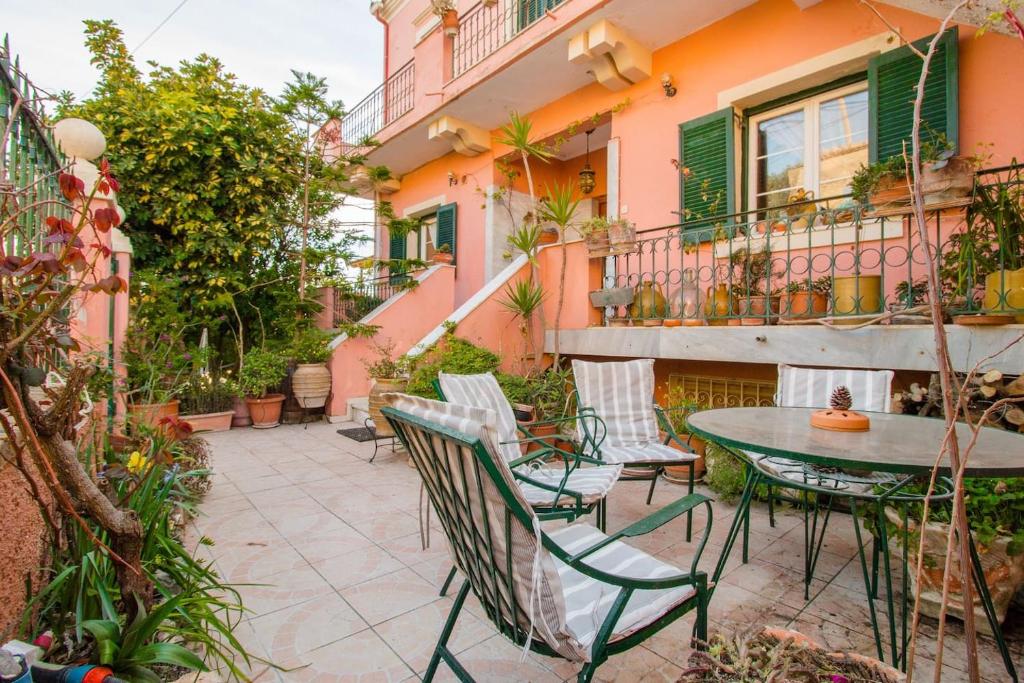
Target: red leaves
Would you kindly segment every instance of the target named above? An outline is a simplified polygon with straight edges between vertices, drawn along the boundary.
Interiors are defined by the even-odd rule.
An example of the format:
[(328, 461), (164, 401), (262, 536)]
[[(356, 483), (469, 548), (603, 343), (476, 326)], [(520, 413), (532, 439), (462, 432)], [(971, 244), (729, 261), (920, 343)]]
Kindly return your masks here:
[(57, 274), (64, 271), (64, 267), (58, 259), (56, 255), (45, 252), (32, 252), (22, 263), (19, 269), (12, 274), (18, 276), (32, 276), (53, 274)]
[(87, 267), (88, 263), (84, 253), (81, 249), (75, 248), (69, 250), (65, 258), (65, 264), (78, 272), (82, 271)]
[(60, 189), (64, 197), (70, 201), (83, 197), (85, 188), (83, 181), (72, 174), (62, 172), (59, 174), (58, 181)]
[[(104, 159), (100, 163), (99, 170), (100, 176), (100, 180), (98, 184), (98, 190), (104, 194), (109, 194), (110, 190), (117, 192), (121, 191), (119, 183), (110, 171), (110, 166), (108, 160)], [(112, 224), (116, 226), (117, 222)]]
[(121, 221), (120, 216), (116, 210), (112, 208), (100, 208), (93, 211), (93, 221), (96, 229), (101, 232), (108, 232), (111, 228), (119, 225)]
[(189, 422), (182, 420), (176, 416), (168, 416), (161, 419), (158, 424), (163, 427), (168, 436), (175, 440), (182, 440), (190, 437), (193, 432), (193, 427)]
[(83, 287), (88, 291), (101, 291), (111, 295), (121, 292), (127, 291), (128, 287), (127, 282), (122, 278), (116, 275), (112, 275), (101, 279), (94, 283)]
[(110, 258), (112, 251), (108, 246), (98, 243), (89, 244), (90, 248), (98, 250), (104, 258)]

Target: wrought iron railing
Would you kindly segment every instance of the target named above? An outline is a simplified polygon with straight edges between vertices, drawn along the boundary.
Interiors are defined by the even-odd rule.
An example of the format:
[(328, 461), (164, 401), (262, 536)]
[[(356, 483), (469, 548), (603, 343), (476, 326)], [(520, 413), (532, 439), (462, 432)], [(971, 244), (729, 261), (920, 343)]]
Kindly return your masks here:
[(399, 273), (371, 278), (360, 278), (340, 283), (334, 287), (333, 306), (334, 304), (333, 318), (334, 326), (359, 321), (376, 308), (397, 294), (410, 288), (415, 281), (415, 270), (408, 273)]
[(51, 131), (45, 126), (46, 114), (42, 103), (51, 97), (36, 88), (20, 69), (17, 59), (12, 59), (8, 40), (5, 36), (0, 52), (0, 203), (13, 213), (13, 207), (25, 208), (18, 216), (17, 229), (9, 232), (3, 245), (3, 255), (23, 255), (32, 250), (42, 251), (47, 248), (43, 241), (45, 234), (40, 228), (49, 215), (67, 216), (66, 205), (61, 201), (58, 175), (65, 162), (55, 143)]
[[(848, 196), (794, 203), (766, 211), (746, 212), (639, 232), (635, 251), (613, 256), (614, 274), (605, 276), (605, 287), (632, 290), (633, 304), (606, 307), (606, 322), (613, 325), (657, 325), (663, 320), (679, 320), (686, 325), (719, 325), (803, 323), (823, 318), (850, 324), (881, 318), (897, 322), (924, 322), (928, 313), (923, 244), (908, 209), (892, 208), (880, 210), (854, 203)], [(1010, 316), (1024, 323), (1024, 167), (1016, 165), (979, 171), (972, 197), (926, 203), (926, 227), (933, 250), (938, 245), (944, 310), (953, 315), (987, 313)]]
[(411, 60), (391, 75), (383, 83), (345, 114), (342, 123), (342, 139), (345, 143), (360, 146), (413, 108), (415, 97), (415, 63)]
[(460, 17), (458, 33), (454, 39), (452, 57), (453, 61), (452, 78), (457, 77), (504, 45), (543, 16), (546, 11), (561, 4), (567, 0), (493, 0), (480, 2)]

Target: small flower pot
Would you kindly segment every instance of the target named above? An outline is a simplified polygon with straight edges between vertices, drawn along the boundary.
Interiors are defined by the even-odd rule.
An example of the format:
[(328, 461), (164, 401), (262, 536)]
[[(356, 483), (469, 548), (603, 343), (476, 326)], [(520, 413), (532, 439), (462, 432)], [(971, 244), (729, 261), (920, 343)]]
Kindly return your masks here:
[(559, 239), (558, 230), (546, 228), (541, 230), (538, 241), (538, 244), (543, 245), (548, 245), (556, 243)]
[(437, 265), (449, 265), (453, 263), (453, 255), (449, 252), (435, 252), (432, 257), (432, 262)]
[(824, 316), (828, 309), (828, 299), (824, 294), (817, 292), (798, 291), (787, 294), (783, 307), (783, 312), (789, 319), (807, 319)]
[(180, 419), (189, 423), (195, 432), (221, 432), (230, 430), (233, 420), (234, 414), (233, 410), (219, 412), (202, 414), (184, 415), (180, 416)]
[(285, 398), (285, 394), (269, 394), (262, 398), (254, 398), (246, 397), (245, 401), (248, 407), (252, 422), (252, 427), (260, 429), (266, 429), (279, 426), (283, 404)]
[(595, 230), (587, 234), (584, 240), (590, 258), (596, 258), (605, 257), (611, 255), (611, 249), (608, 230)]
[(444, 35), (453, 38), (458, 34), (459, 28), (459, 19), (457, 10), (453, 9), (445, 11), (441, 17), (441, 22)]

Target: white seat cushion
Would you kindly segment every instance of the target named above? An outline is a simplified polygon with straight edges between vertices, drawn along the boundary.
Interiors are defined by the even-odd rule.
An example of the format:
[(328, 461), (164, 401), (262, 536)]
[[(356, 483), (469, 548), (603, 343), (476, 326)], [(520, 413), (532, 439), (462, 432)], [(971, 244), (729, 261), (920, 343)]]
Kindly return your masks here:
[(632, 465), (641, 464), (686, 464), (694, 461), (699, 456), (684, 452), (670, 446), (656, 442), (648, 442), (625, 445), (610, 445), (602, 444), (596, 457), (607, 463)]
[[(591, 651), (597, 634), (621, 589), (584, 575), (552, 556), (562, 584), (567, 628), (581, 645)], [(622, 639), (659, 619), (670, 610), (693, 597), (697, 593), (691, 585), (667, 589), (634, 591), (616, 624), (610, 642)], [(616, 541), (582, 560), (588, 565), (621, 577), (636, 578), (659, 578), (689, 573), (622, 542)], [(555, 530), (548, 534), (559, 546), (571, 553), (576, 553), (605, 539), (606, 535), (590, 525), (576, 524)]]
[[(622, 471), (622, 465), (603, 465), (605, 466), (579, 467), (570, 474), (563, 491), (581, 493), (583, 505), (595, 504), (606, 496), (618, 479)], [(517, 472), (543, 484), (558, 487), (565, 475), (564, 467), (553, 466), (534, 469), (520, 467)], [(529, 503), (534, 506), (551, 506), (555, 501), (555, 493), (521, 480), (516, 480), (520, 488)], [(575, 499), (563, 495), (558, 498), (558, 506), (575, 505)]]
[[(659, 433), (654, 407), (654, 396), (655, 384), (653, 359), (640, 359), (623, 362), (589, 362), (573, 359), (572, 364), (575, 384), (581, 408), (591, 408), (604, 423), (607, 432), (604, 439), (605, 444), (618, 445), (657, 441)], [(583, 441), (582, 421), (577, 427), (577, 438)]]

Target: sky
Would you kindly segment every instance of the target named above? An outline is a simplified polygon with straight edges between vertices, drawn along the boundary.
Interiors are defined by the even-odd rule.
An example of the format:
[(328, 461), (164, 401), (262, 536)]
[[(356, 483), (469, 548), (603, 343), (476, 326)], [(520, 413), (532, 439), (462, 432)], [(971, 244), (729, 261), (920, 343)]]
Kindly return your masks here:
[[(341, 99), (349, 109), (378, 85), (382, 78), (382, 27), (368, 11), (369, 0), (184, 0), (124, 0), (104, 0), (100, 2), (73, 2), (69, 0), (0, 0), (0, 30), (8, 34), (13, 54), (20, 56), (22, 68), (36, 85), (49, 92), (72, 91), (78, 100), (89, 95), (99, 77), (84, 46), (83, 19), (113, 19), (125, 33), (125, 41), (143, 72), (147, 61), (153, 60), (168, 66), (206, 52), (218, 58), (241, 82), (279, 96), (293, 69), (326, 77), (332, 99)], [(367, 212), (355, 210), (361, 220)]]

